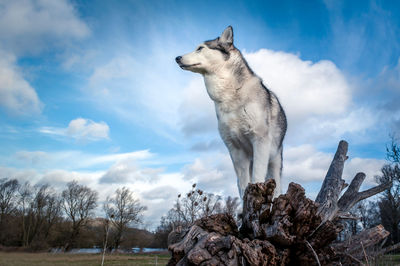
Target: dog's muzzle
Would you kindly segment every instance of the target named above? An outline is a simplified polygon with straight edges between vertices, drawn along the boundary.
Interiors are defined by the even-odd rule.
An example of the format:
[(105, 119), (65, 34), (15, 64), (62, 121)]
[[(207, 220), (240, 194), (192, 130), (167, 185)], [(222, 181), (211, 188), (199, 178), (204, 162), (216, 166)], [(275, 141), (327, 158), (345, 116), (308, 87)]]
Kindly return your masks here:
[(192, 64), (190, 65), (186, 65), (181, 62), (182, 58), (182, 56), (177, 56), (175, 59), (175, 60), (181, 68), (186, 70), (188, 68), (193, 67), (199, 65), (201, 64), (199, 63)]

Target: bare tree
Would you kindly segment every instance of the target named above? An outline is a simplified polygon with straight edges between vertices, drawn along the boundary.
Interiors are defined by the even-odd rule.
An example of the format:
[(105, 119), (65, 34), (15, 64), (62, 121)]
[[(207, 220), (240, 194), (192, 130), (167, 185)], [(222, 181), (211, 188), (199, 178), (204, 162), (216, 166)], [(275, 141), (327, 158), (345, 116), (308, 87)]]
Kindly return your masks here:
[(146, 207), (141, 205), (138, 199), (135, 199), (132, 192), (128, 188), (124, 187), (121, 189), (117, 189), (113, 197), (108, 197), (104, 205), (104, 209), (107, 217), (111, 222), (115, 230), (115, 233), (113, 238), (114, 246), (117, 249), (120, 245), (123, 239), (122, 238), (124, 233), (128, 227), (129, 224), (138, 223), (141, 221), (141, 215), (146, 208)]
[(228, 196), (225, 200), (224, 205), (223, 212), (228, 214), (235, 218), (237, 217), (237, 212), (240, 205), (240, 201), (238, 197), (234, 197)]
[(344, 228), (339, 234), (339, 239), (342, 241), (351, 237), (357, 234), (365, 229), (369, 228), (369, 223), (370, 215), (368, 207), (368, 202), (365, 200), (359, 202), (355, 205), (349, 210), (350, 217), (353, 217), (346, 220), (342, 221)]
[(200, 189), (196, 189), (196, 184), (193, 184), (191, 190), (183, 196), (180, 193), (176, 202), (173, 208), (169, 210), (166, 219), (168, 222), (172, 223), (172, 227), (174, 228), (178, 226), (186, 227), (192, 225), (197, 219), (208, 216), (213, 214), (222, 212), (221, 197), (217, 195), (211, 193), (207, 193)]
[(16, 194), (19, 187), (19, 182), (15, 179), (13, 179), (9, 180), (5, 178), (1, 179), (0, 180), (0, 225), (1, 225), (6, 215), (10, 214), (15, 208), (16, 198)]
[(160, 225), (157, 228), (155, 237), (158, 245), (164, 248), (167, 248), (171, 233), (178, 232), (177, 235), (180, 235), (181, 229), (188, 227), (194, 223), (198, 219), (204, 216), (208, 216), (221, 210), (220, 197), (217, 197), (211, 194), (208, 194), (199, 189), (196, 190), (196, 184), (193, 183), (191, 191), (187, 193), (183, 196), (179, 194), (174, 206), (168, 212), (166, 216), (161, 217)]
[(42, 242), (45, 242), (50, 230), (54, 223), (56, 218), (60, 215), (61, 208), (60, 201), (56, 193), (47, 184), (41, 185), (37, 185), (33, 187), (28, 183), (25, 183), (20, 190), (20, 200), (22, 219), (22, 230), (23, 228), (22, 240), (23, 246), (30, 246), (31, 244), (36, 238), (41, 237)]
[(30, 226), (27, 226), (27, 219), (32, 201), (33, 189), (29, 182), (25, 182), (22, 186), (20, 186), (18, 191), (19, 193), (19, 206), (21, 215), (22, 223), (22, 245), (27, 247), (28, 243), (28, 237), (29, 233), (26, 231), (29, 231)]
[(389, 239), (391, 240), (392, 244), (394, 244), (400, 241), (399, 222), (400, 224), (400, 169), (398, 164), (389, 164), (382, 167), (382, 175), (377, 177), (376, 178), (377, 183), (380, 184), (387, 182), (391, 182), (392, 184), (389, 188), (384, 191), (378, 202), (378, 204), (381, 222), (384, 226), (390, 233)]
[(386, 156), (389, 161), (393, 163), (400, 163), (400, 146), (397, 142), (396, 138), (393, 136), (391, 136), (391, 143), (390, 145), (386, 147), (387, 152)]
[(86, 225), (88, 218), (92, 215), (92, 211), (96, 208), (97, 205), (98, 193), (83, 185), (79, 185), (76, 181), (72, 181), (67, 184), (67, 188), (62, 193), (62, 206), (65, 213), (71, 221), (72, 223), (69, 240), (65, 247), (67, 251), (68, 250), (73, 247), (82, 227)]
[(187, 225), (192, 225), (195, 220), (199, 218), (202, 208), (201, 204), (206, 197), (207, 197), (202, 190), (195, 190), (196, 184), (193, 184), (191, 191), (184, 196), (183, 197), (180, 193), (174, 207), (174, 210), (179, 218), (181, 220)]
[(201, 215), (202, 217), (209, 216), (216, 213), (220, 213), (222, 212), (221, 197), (221, 196), (210, 193), (206, 193), (202, 200), (202, 203), (200, 204), (202, 211)]
[(17, 193), (19, 185), (18, 181), (15, 179), (11, 179), (9, 180), (5, 178), (1, 179), (0, 180), (0, 243), (3, 243), (3, 239), (4, 231), (6, 228), (6, 218), (15, 210), (16, 206), (17, 197)]
[(46, 240), (49, 237), (50, 231), (54, 226), (59, 219), (60, 219), (61, 209), (61, 204), (62, 206), (60, 195), (53, 191), (48, 195), (47, 200), (47, 206), (45, 212), (45, 217), (46, 225), (44, 229), (44, 236)]

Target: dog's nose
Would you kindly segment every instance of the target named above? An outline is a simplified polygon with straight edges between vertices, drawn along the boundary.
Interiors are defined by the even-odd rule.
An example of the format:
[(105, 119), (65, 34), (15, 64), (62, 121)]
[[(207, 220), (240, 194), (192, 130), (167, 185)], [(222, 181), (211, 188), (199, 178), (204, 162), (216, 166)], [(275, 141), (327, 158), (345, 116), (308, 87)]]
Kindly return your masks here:
[(177, 56), (175, 59), (178, 64), (182, 58), (182, 56)]

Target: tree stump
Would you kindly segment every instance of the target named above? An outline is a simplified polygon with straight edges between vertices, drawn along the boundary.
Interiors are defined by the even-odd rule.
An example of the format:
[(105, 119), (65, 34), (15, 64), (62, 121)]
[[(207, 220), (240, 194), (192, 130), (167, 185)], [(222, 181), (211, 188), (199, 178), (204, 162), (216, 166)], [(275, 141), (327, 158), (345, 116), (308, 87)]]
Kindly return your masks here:
[(344, 194), (340, 197), (342, 190), (348, 186), (342, 178), (342, 174), (347, 155), (348, 142), (341, 141), (327, 173), (320, 191), (315, 201), (306, 198), (304, 189), (298, 183), (290, 183), (287, 192), (274, 199), (273, 194), (275, 187), (275, 180), (268, 180), (263, 183), (249, 184), (246, 189), (243, 200), (242, 226), (239, 230), (234, 219), (226, 214), (218, 214), (206, 217), (196, 221), (190, 228), (176, 232), (172, 232), (169, 247), (172, 257), (167, 265), (298, 265), (363, 265), (362, 261), (366, 256), (364, 250), (378, 243), (390, 234), (380, 225), (362, 232), (342, 242), (336, 242), (337, 237), (343, 228), (340, 220), (352, 218), (348, 211), (359, 201), (374, 195), (390, 187), (390, 183), (359, 192), (360, 187), (365, 178), (365, 174), (361, 173), (357, 174)]

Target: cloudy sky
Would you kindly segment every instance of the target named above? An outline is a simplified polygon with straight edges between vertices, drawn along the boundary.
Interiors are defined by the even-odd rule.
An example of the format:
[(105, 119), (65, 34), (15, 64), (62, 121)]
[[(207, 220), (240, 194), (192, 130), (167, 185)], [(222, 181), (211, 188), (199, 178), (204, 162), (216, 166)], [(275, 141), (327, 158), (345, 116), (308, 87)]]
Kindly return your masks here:
[(236, 178), (228, 154), (217, 133), (215, 112), (200, 76), (180, 69), (174, 61), (175, 57), (191, 51), (202, 41), (217, 37), (228, 25), (233, 25), (236, 47), (241, 49), (250, 66), (279, 97), (287, 113), (289, 126), (284, 145), (284, 190), (291, 180), (302, 184), (311, 198), (315, 197), (339, 140), (346, 139), (350, 144), (344, 177), (348, 180), (359, 171), (367, 172), (367, 186), (373, 185), (373, 178), (385, 162), (385, 147), (389, 141), (389, 134), (400, 134), (400, 5), (392, 1), (262, 1), (241, 2), (227, 1), (111, 1), (29, 0), (0, 0), (0, 176), (38, 183), (48, 183), (62, 190), (69, 181), (76, 180), (100, 192), (100, 202), (119, 187), (128, 186), (148, 209), (145, 215), (146, 227), (154, 228), (173, 203), (178, 193), (188, 191), (193, 182), (209, 192), (237, 196)]

